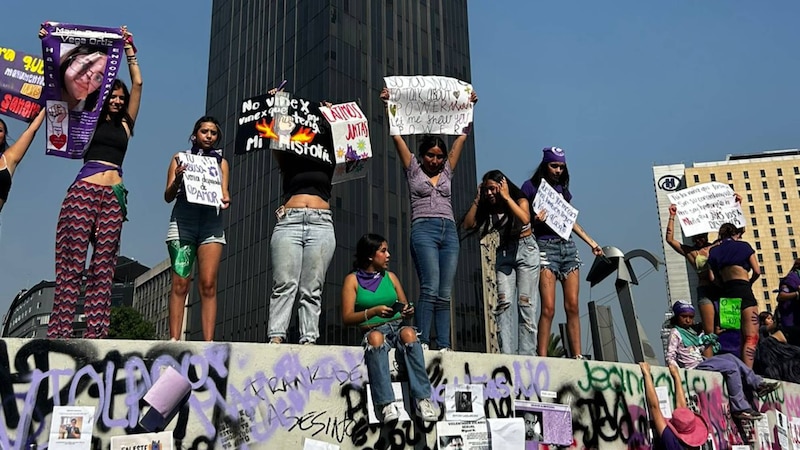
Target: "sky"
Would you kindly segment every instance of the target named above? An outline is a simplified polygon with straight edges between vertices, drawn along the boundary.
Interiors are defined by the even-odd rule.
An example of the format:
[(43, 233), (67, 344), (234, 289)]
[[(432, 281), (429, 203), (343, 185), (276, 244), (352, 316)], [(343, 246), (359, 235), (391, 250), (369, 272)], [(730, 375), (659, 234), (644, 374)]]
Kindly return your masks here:
[[(523, 0), (468, 1), (472, 82), (479, 95), (474, 124), (478, 177), (490, 169), (499, 169), (520, 186), (539, 163), (543, 146), (560, 146), (566, 152), (578, 221), (597, 242), (624, 250), (646, 249), (663, 259), (652, 174), (652, 165), (722, 160), (728, 155), (800, 147), (798, 119), (800, 59), (796, 57), (796, 43), (800, 41), (800, 4), (792, 0), (704, 2), (685, 0), (643, 2), (632, 0), (551, 2)], [(208, 61), (211, 1), (173, 2), (142, 0), (134, 4), (89, 0), (67, 5), (62, 1), (40, 0), (33, 6), (0, 16), (0, 45), (36, 55), (42, 51), (36, 33), (43, 20), (111, 26), (127, 25), (134, 34), (144, 81), (142, 106), (124, 166), (131, 220), (123, 228), (122, 253), (151, 267), (166, 257), (164, 238), (170, 207), (162, 199), (167, 164), (173, 152), (185, 148), (194, 121), (204, 113)], [(55, 225), (61, 202), (81, 163), (44, 155), (44, 135), (41, 131), (16, 173), (11, 195), (0, 217), (0, 311), (6, 311), (16, 292), (41, 280), (52, 280)], [(659, 331), (667, 304), (664, 267), (655, 272), (641, 259), (632, 263), (641, 283), (633, 289), (637, 312), (660, 357)], [(631, 360), (612, 277), (592, 289), (582, 281), (581, 302), (584, 350), (590, 349), (586, 302), (593, 300), (613, 307), (621, 360)], [(586, 262), (580, 277), (585, 278), (591, 263), (589, 247), (579, 241), (578, 247)], [(8, 119), (10, 137), (19, 136), (25, 125)], [(555, 322), (564, 321), (560, 299)]]

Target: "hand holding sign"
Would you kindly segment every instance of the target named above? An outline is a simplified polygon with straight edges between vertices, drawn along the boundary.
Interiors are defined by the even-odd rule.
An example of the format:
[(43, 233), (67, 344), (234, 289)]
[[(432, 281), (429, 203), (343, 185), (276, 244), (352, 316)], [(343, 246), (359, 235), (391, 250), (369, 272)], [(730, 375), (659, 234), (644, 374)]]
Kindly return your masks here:
[(684, 236), (692, 236), (709, 232), (717, 232), (722, 224), (730, 223), (738, 227), (746, 226), (741, 204), (741, 198), (728, 185), (717, 182), (710, 182), (701, 184), (669, 194), (669, 199), (677, 207), (675, 208)]
[(181, 153), (177, 156), (179, 163), (175, 170), (176, 179), (182, 177), (187, 201), (191, 203), (224, 208), (229, 203), (229, 199), (223, 197), (222, 188), (222, 178), (216, 158), (185, 153)]
[(533, 202), (532, 208), (539, 220), (543, 221), (555, 232), (564, 239), (569, 239), (572, 228), (577, 218), (578, 210), (573, 207), (552, 187), (543, 179), (542, 179)]

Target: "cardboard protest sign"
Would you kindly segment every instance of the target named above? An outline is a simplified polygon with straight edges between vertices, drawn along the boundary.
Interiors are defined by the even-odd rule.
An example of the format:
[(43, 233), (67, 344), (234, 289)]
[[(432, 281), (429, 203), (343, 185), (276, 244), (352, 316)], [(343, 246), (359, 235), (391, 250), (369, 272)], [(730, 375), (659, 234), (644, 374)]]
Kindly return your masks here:
[(215, 157), (195, 155), (186, 152), (177, 154), (181, 164), (185, 166), (185, 171), (183, 177), (183, 185), (187, 201), (191, 203), (217, 207), (222, 206), (222, 176), (220, 167)]
[(76, 450), (89, 449), (91, 445), (94, 420), (95, 406), (89, 406), (85, 407), (77, 406), (54, 406), (50, 426), (50, 434), (48, 442), (48, 449), (57, 450)]
[(32, 120), (39, 112), (43, 104), (42, 93), (42, 88), (44, 84), (44, 64), (41, 58), (30, 55), (7, 48), (0, 47), (0, 114), (28, 122)]
[(116, 436), (112, 436), (110, 441), (110, 450), (173, 450), (174, 446), (173, 435), (173, 431), (165, 431), (157, 433), (145, 433)]
[(668, 198), (677, 208), (677, 215), (683, 234), (688, 237), (710, 232), (717, 232), (722, 224), (730, 223), (739, 228), (746, 226), (743, 212), (740, 204), (736, 202), (734, 190), (726, 184), (718, 182), (708, 182), (668, 194)]
[(318, 105), (302, 98), (292, 98), (289, 93), (279, 92), (273, 96), (268, 94), (250, 98), (242, 102), (238, 122), (235, 153), (242, 154), (265, 149), (285, 151), (322, 164), (334, 166), (336, 162), (332, 149), (332, 144), (329, 126), (322, 116)]
[(534, 450), (538, 449), (539, 443), (569, 446), (572, 442), (572, 421), (570, 405), (561, 404), (521, 401), (515, 401), (515, 417), (523, 418), (525, 425), (525, 433), (526, 449)]
[(44, 24), (47, 34), (42, 40), (45, 79), (44, 96), (47, 115), (46, 121), (47, 125), (46, 154), (74, 159), (82, 158), (96, 128), (102, 106), (111, 89), (121, 65), (124, 45), (120, 29), (56, 23)]
[(473, 120), (473, 105), (469, 99), (473, 90), (470, 84), (454, 78), (438, 76), (391, 76), (383, 78), (390, 95), (387, 105), (390, 128), (390, 135), (434, 134), (455, 135), (467, 134)]
[(564, 239), (569, 239), (573, 226), (577, 219), (578, 211), (564, 199), (564, 197), (559, 193), (543, 179), (542, 179), (533, 202), (532, 209), (536, 215), (544, 209), (546, 212), (545, 223), (555, 232)]
[(445, 388), (445, 414), (446, 420), (453, 421), (475, 421), (485, 419), (483, 385), (476, 384), (462, 385), (447, 384)]
[(741, 298), (720, 298), (719, 315), (720, 313), (720, 327), (729, 330), (737, 330), (741, 328)]
[(360, 178), (366, 177), (366, 166), (368, 161), (372, 156), (372, 152), (369, 133), (368, 120), (356, 102), (346, 103), (320, 107), (320, 111), (330, 126), (333, 148), (335, 150), (336, 164), (333, 177), (333, 184)]
[(489, 448), (489, 434), (487, 422), (484, 420), (476, 422), (457, 422), (445, 421), (437, 422), (436, 427), (437, 432), (438, 448), (444, 450), (484, 450)]

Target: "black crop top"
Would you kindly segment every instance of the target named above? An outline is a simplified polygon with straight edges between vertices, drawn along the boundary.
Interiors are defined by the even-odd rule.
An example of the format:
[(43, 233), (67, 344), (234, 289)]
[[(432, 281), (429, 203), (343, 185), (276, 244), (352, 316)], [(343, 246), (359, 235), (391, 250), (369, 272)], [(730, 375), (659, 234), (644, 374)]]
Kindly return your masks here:
[(89, 146), (84, 155), (84, 162), (92, 160), (102, 161), (114, 164), (118, 166), (122, 166), (128, 144), (128, 137), (123, 124), (117, 125), (109, 121), (101, 121), (98, 124)]
[(284, 151), (281, 157), (281, 169), (283, 176), (283, 185), (284, 201), (286, 201), (294, 195), (301, 194), (306, 194), (320, 196), (324, 201), (329, 201), (331, 194), (334, 165), (327, 164), (316, 162), (310, 159), (300, 157)]
[(0, 170), (0, 200), (7, 201), (11, 186), (12, 182), (11, 174), (7, 167)]

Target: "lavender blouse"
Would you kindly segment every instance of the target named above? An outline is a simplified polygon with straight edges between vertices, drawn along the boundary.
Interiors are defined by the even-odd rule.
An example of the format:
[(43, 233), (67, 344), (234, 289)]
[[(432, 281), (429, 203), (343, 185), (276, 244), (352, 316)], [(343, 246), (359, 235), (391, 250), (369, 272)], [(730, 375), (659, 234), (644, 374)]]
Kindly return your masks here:
[(453, 174), (449, 161), (445, 160), (444, 167), (435, 186), (431, 182), (430, 178), (422, 169), (415, 155), (406, 170), (406, 175), (410, 196), (412, 222), (419, 218), (441, 218), (454, 221), (451, 199), (452, 195), (451, 188), (451, 181)]

